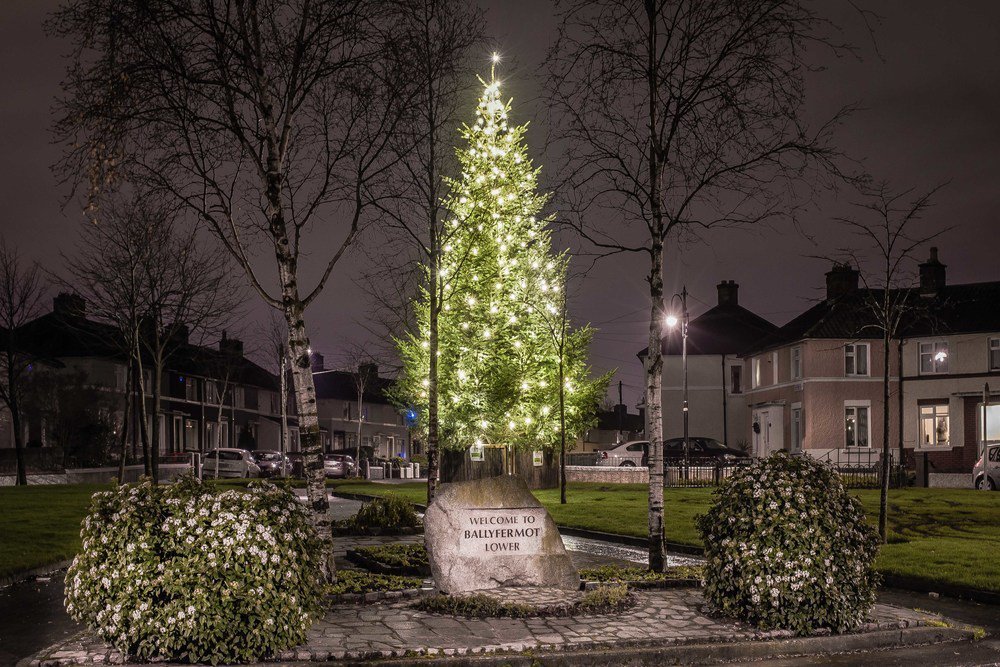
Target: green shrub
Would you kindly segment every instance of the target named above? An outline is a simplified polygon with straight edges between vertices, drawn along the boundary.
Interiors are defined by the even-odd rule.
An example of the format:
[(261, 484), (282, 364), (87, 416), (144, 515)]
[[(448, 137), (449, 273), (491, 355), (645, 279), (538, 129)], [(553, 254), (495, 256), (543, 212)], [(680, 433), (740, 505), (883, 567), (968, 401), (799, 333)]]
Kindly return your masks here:
[(629, 594), (629, 590), (626, 584), (619, 584), (615, 585), (601, 585), (585, 593), (582, 599), (577, 605), (579, 611), (586, 614), (604, 614), (622, 610), (631, 605), (632, 599)]
[(702, 579), (704, 572), (702, 566), (676, 566), (667, 568), (665, 572), (660, 573), (652, 571), (646, 568), (634, 567), (624, 567), (613, 565), (606, 565), (593, 568), (580, 569), (580, 578), (586, 581), (607, 582), (656, 582), (680, 580)]
[(377, 574), (359, 570), (340, 570), (337, 574), (337, 583), (327, 586), (326, 592), (330, 595), (355, 594), (362, 594), (370, 592), (389, 591), (397, 591), (422, 588), (423, 580), (417, 577)]
[(491, 618), (495, 617), (524, 618), (539, 615), (536, 608), (527, 604), (505, 602), (481, 593), (474, 593), (460, 596), (436, 595), (423, 598), (417, 603), (416, 607), (425, 612), (477, 618)]
[(322, 587), (318, 542), (302, 504), (288, 491), (260, 481), (243, 490), (213, 491), (212, 487), (189, 478), (168, 486), (155, 486), (146, 481), (95, 494), (81, 532), (82, 549), (66, 574), (66, 609), (74, 619), (87, 625), (120, 651), (141, 660), (160, 658), (175, 661), (220, 663), (255, 661), (301, 642), (320, 607)]
[(369, 529), (411, 528), (419, 526), (419, 519), (411, 503), (399, 495), (389, 494), (364, 504), (355, 516), (350, 521), (351, 526), (357, 529)]
[(417, 570), (429, 568), (429, 561), (424, 544), (404, 544), (396, 543), (369, 547), (363, 547), (356, 549), (358, 553), (380, 564), (390, 568), (407, 569)]
[(839, 476), (830, 466), (809, 458), (778, 454), (743, 467), (715, 492), (715, 503), (708, 513), (697, 520), (706, 548), (705, 597), (723, 613), (765, 629), (784, 628), (804, 634), (821, 627), (841, 632), (863, 623), (874, 603), (877, 580), (873, 567), (878, 550), (878, 536), (866, 520), (860, 501), (847, 493)]

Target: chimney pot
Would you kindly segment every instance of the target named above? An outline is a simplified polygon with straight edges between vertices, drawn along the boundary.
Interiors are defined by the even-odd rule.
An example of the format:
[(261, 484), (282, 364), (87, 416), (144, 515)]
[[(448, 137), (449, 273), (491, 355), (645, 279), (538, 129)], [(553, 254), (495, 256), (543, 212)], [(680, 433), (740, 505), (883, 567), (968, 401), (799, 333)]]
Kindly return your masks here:
[(68, 317), (85, 317), (86, 313), (86, 302), (84, 298), (77, 293), (61, 292), (53, 300), (53, 312), (60, 315)]
[(738, 305), (738, 293), (739, 285), (733, 280), (724, 280), (717, 285), (718, 295), (718, 305)]
[(836, 263), (831, 270), (826, 273), (826, 282), (827, 300), (831, 300), (858, 290), (859, 272), (848, 264), (842, 264)]
[(931, 247), (929, 257), (927, 261), (919, 265), (920, 293), (924, 295), (933, 295), (945, 287), (946, 283), (946, 265), (940, 262), (938, 258), (938, 247)]

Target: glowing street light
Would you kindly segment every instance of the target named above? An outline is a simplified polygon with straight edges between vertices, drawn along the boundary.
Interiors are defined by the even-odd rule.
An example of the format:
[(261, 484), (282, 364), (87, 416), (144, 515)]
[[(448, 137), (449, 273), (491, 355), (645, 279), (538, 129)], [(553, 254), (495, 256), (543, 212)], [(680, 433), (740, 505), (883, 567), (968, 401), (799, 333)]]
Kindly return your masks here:
[(671, 296), (670, 303), (672, 309), (676, 299), (680, 305), (680, 317), (673, 313), (666, 315), (665, 322), (668, 327), (674, 328), (681, 324), (682, 348), (683, 386), (683, 404), (682, 408), (684, 441), (683, 445), (685, 472), (686, 476), (689, 457), (689, 419), (688, 386), (687, 343), (689, 317), (686, 302), (687, 294), (685, 285), (680, 292)]
[(679, 318), (675, 315), (671, 314), (666, 317), (665, 322), (668, 327), (672, 328), (676, 327), (679, 322)]

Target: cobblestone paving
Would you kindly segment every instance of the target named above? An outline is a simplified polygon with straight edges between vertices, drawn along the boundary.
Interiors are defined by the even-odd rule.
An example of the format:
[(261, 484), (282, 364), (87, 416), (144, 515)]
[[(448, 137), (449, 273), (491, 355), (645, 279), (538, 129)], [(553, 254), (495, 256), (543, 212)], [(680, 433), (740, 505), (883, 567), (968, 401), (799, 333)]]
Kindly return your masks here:
[[(763, 633), (733, 621), (713, 617), (707, 612), (701, 592), (695, 588), (636, 592), (637, 604), (631, 610), (617, 615), (516, 619), (475, 619), (431, 614), (413, 610), (412, 601), (400, 601), (361, 606), (355, 605), (336, 605), (310, 630), (306, 645), (279, 654), (276, 659), (284, 661), (303, 660), (356, 659), (410, 655), (453, 655), (532, 650), (560, 650), (616, 647), (635, 647), (696, 642), (720, 642), (753, 639), (767, 639), (788, 636), (787, 631)], [(69, 641), (51, 648), (31, 661), (30, 665), (49, 667), (80, 664), (121, 664), (123, 657), (85, 632)], [(872, 621), (860, 631), (910, 627), (924, 624), (931, 615), (891, 606), (876, 605)]]

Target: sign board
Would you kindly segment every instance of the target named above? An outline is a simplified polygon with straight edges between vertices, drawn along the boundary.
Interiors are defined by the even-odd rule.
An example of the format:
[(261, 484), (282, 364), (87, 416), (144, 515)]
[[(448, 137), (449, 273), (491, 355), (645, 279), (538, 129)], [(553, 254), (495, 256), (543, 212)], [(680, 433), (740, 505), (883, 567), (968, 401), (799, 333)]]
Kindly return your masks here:
[(532, 461), (534, 467), (541, 467), (543, 464), (543, 452), (535, 450), (532, 454)]
[(473, 461), (484, 461), (484, 448), (482, 444), (477, 444), (470, 447), (470, 459)]
[(546, 513), (545, 508), (527, 507), (525, 508), (468, 508), (460, 513), (461, 520), (460, 533), (458, 537), (458, 553), (467, 556), (482, 556), (488, 554), (536, 555), (542, 553), (543, 538), (547, 525), (545, 521)]

